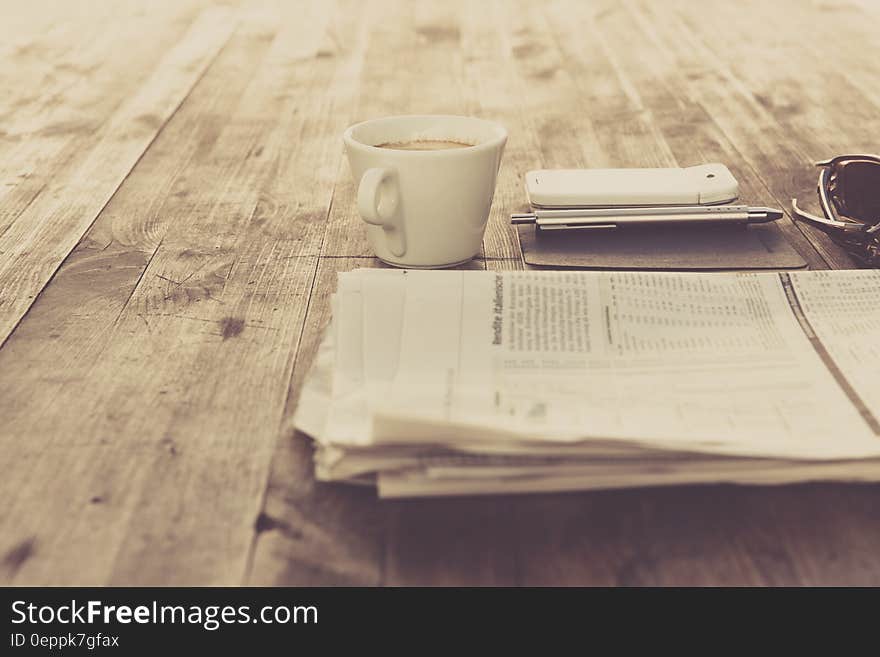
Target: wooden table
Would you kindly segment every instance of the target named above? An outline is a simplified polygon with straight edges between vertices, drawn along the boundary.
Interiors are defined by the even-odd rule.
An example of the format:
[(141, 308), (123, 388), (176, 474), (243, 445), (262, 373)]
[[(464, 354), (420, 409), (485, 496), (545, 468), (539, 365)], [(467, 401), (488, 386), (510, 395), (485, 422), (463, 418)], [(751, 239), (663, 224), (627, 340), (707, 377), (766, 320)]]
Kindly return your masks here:
[[(621, 0), (594, 2), (232, 2), (211, 5), (203, 1), (51, 3), (6, 1), (0, 5), (0, 350), (0, 581), (16, 584), (880, 584), (880, 486), (850, 485), (767, 487), (699, 486), (571, 494), (380, 502), (370, 490), (314, 482), (308, 440), (290, 429), (291, 412), (328, 314), (337, 271), (377, 265), (365, 240), (339, 135), (353, 121), (396, 113), (456, 113), (490, 117), (508, 126), (510, 136), (481, 257), (471, 268), (519, 268), (519, 250), (506, 216), (523, 205), (522, 174), (533, 167), (665, 166), (723, 160), (740, 180), (743, 200), (788, 208), (792, 196), (815, 202), (815, 159), (841, 153), (880, 151), (879, 8), (873, 3), (838, 0), (759, 2)], [(786, 219), (781, 229), (814, 268), (852, 266), (832, 244)]]

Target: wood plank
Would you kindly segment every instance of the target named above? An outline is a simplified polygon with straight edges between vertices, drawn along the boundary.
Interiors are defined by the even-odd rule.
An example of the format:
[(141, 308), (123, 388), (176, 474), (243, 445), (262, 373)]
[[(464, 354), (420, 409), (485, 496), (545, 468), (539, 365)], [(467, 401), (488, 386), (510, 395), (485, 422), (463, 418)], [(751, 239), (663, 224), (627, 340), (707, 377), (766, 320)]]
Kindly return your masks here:
[[(155, 0), (148, 11), (137, 1), (127, 0), (110, 3), (98, 3), (87, 0), (71, 0), (46, 6), (6, 2), (1, 4), (14, 5), (3, 13), (3, 29), (15, 25), (7, 35), (0, 34), (0, 54), (4, 64), (0, 69), (0, 116), (5, 130), (11, 120), (18, 124), (38, 120), (34, 115), (57, 110), (67, 104), (66, 111), (73, 109), (71, 101), (82, 101), (81, 93), (70, 94), (82, 79), (92, 77), (93, 84), (115, 77), (115, 84), (102, 90), (110, 96), (130, 81), (123, 76), (117, 77), (117, 72), (128, 66), (128, 78), (136, 83), (138, 77), (150, 73), (140, 69), (142, 49), (151, 50), (155, 62), (157, 45), (174, 45), (165, 39), (178, 39), (208, 3), (203, 0)], [(119, 43), (127, 43), (126, 58), (119, 58)], [(136, 38), (150, 35), (152, 40)], [(109, 46), (114, 47), (113, 51), (104, 50)]]
[[(36, 430), (31, 423), (46, 413), (45, 403), (85, 379), (109, 341), (116, 321), (176, 216), (211, 203), (212, 188), (201, 192), (186, 175), (194, 161), (202, 161), (213, 151), (224, 123), (222, 117), (240, 100), (265, 55), (275, 34), (273, 27), (256, 23), (243, 25), (190, 94), (189, 99), (165, 128), (73, 252), (68, 257), (0, 351), (0, 409), (8, 424), (24, 433)], [(58, 432), (57, 420), (50, 420), (44, 427), (49, 433)]]
[(79, 166), (52, 181), (36, 200), (32, 202), (0, 238), (0, 345), (4, 342), (37, 295), (93, 221), (168, 118), (174, 111), (229, 35), (229, 17), (226, 12), (212, 9), (204, 12), (174, 49), (159, 61), (154, 75), (146, 81), (140, 92), (130, 98), (100, 130), (96, 144)]
[[(9, 420), (0, 434), (5, 444), (15, 444), (22, 435), (32, 435), (34, 453), (49, 449), (51, 444), (71, 440), (64, 417), (84, 402), (85, 395), (77, 387), (89, 384), (88, 376), (112, 335), (114, 324), (165, 233), (171, 210), (165, 200), (170, 197), (179, 203), (191, 194), (188, 190), (173, 186), (196, 153), (204, 157), (218, 137), (216, 122), (238, 99), (250, 81), (250, 76), (268, 46), (266, 33), (251, 29), (238, 39), (237, 48), (219, 59), (215, 73), (201, 80), (192, 98), (197, 107), (183, 107), (136, 168), (145, 176), (131, 175), (76, 250), (72, 254), (0, 352), (0, 404)], [(112, 489), (115, 473), (104, 484), (93, 485), (90, 497), (73, 499), (75, 514), (86, 530), (120, 508), (120, 500)], [(98, 563), (80, 573), (85, 581), (98, 582)], [(34, 465), (35, 456), (24, 455), (24, 462), (16, 463), (16, 471), (24, 472)], [(35, 541), (37, 555), (48, 549), (38, 531), (29, 540)], [(110, 557), (100, 568), (113, 568)], [(47, 460), (60, 458), (58, 451)]]
[[(323, 148), (326, 97), (319, 93), (333, 72), (357, 51), (347, 46), (356, 41), (357, 12), (343, 12), (336, 39), (345, 46), (338, 60), (319, 54), (331, 8), (316, 1), (275, 17), (271, 46), (255, 76), (252, 72), (236, 108), (215, 116), (214, 135), (205, 135), (162, 207), (168, 223), (163, 240), (140, 275), (140, 281), (112, 324), (98, 358), (76, 385), (63, 386), (55, 399), (42, 401), (49, 413), (25, 419), (38, 440), (19, 461), (18, 501), (2, 521), (17, 532), (2, 538), (7, 546), (33, 539), (33, 556), (14, 573), (16, 581), (233, 583), (241, 580), (261, 501), (316, 262), (303, 248), (290, 215), (260, 210), (260, 200), (271, 197), (288, 162), (316, 169), (309, 156)], [(304, 208), (330, 192), (299, 182)], [(27, 481), (53, 481), (42, 497), (28, 493)], [(116, 195), (122, 207), (135, 204), (141, 197), (126, 198), (125, 184)], [(180, 166), (170, 145), (162, 161), (169, 167)], [(5, 440), (14, 440), (25, 426), (6, 427)], [(85, 437), (70, 458), (76, 435)], [(130, 226), (123, 230), (148, 231), (148, 227)], [(60, 469), (65, 460), (72, 480)]]
[[(521, 258), (517, 235), (509, 222), (509, 214), (528, 207), (523, 182), (525, 172), (537, 168), (576, 168), (584, 166), (609, 166), (609, 158), (598, 142), (589, 111), (583, 109), (591, 104), (570, 74), (553, 32), (540, 8), (532, 3), (518, 3), (511, 9), (506, 3), (472, 3), (466, 13), (469, 56), (467, 73), (483, 111), (496, 117), (508, 126), (510, 134), (485, 241), (486, 258)], [(593, 80), (592, 89), (603, 88), (602, 77)]]
[[(104, 3), (103, 8), (115, 8), (113, 15), (103, 16), (99, 10), (92, 21), (86, 19), (93, 13), (67, 21), (63, 20), (51, 31), (54, 39), (27, 38), (8, 55), (10, 61), (2, 70), (0, 103), (0, 236), (12, 223), (52, 180), (63, 177), (85, 160), (100, 128), (127, 97), (133, 94), (156, 65), (157, 54), (169, 49), (182, 38), (195, 13), (191, 2), (157, 8), (155, 12), (144, 13), (122, 4)], [(118, 57), (120, 43), (126, 43), (126, 57)], [(150, 34), (150, 39), (138, 38)]]
[[(784, 3), (767, 4), (748, 0), (741, 4), (740, 11), (732, 11), (730, 6), (719, 4), (705, 22), (692, 26), (702, 34), (716, 28), (722, 23), (737, 29), (749, 23), (751, 37), (767, 44), (762, 57), (751, 56), (741, 42), (734, 42), (722, 49), (706, 40), (706, 45), (719, 56), (729, 60), (732, 71), (752, 89), (756, 97), (782, 124), (795, 126), (798, 133), (828, 148), (860, 148), (877, 146), (875, 136), (880, 123), (876, 110), (880, 105), (880, 94), (869, 66), (865, 66), (867, 53), (880, 47), (880, 40), (867, 5), (860, 7), (849, 4), (814, 4), (801, 8), (804, 22), (797, 31), (773, 29), (790, 16), (792, 5)], [(847, 39), (834, 39), (834, 48), (808, 48), (805, 43), (819, 44), (831, 34), (847, 34)], [(880, 6), (874, 3), (875, 12)]]
[(503, 157), (483, 244), (483, 252), (487, 259), (519, 257), (518, 238), (509, 223), (509, 214), (521, 210), (526, 202), (522, 181), (526, 171), (543, 167), (543, 162), (539, 139), (532, 123), (533, 117), (523, 104), (529, 93), (514, 57), (515, 48), (508, 33), (498, 3), (468, 3), (461, 15), (461, 46), (464, 53), (463, 82), (476, 112), (485, 118), (500, 122), (508, 131), (508, 140)]
[[(0, 70), (0, 117), (4, 122), (14, 118), (23, 118), (17, 110), (22, 109), (32, 110), (70, 83), (69, 73), (80, 68), (79, 62), (70, 62), (80, 55), (101, 32), (102, 28), (108, 24), (115, 25), (122, 5), (115, 3), (103, 3), (87, 15), (83, 15), (74, 1), (58, 6), (55, 11), (36, 11), (29, 5), (6, 9), (0, 29), (0, 54), (5, 64)], [(59, 61), (69, 65), (56, 66)]]
[(805, 509), (818, 501), (822, 521), (837, 525), (826, 501), (833, 486), (820, 490), (806, 486), (784, 487), (692, 486), (523, 497), (517, 509), (518, 526), (526, 528), (518, 538), (522, 557), (522, 583), (532, 585), (714, 586), (719, 585), (792, 585), (834, 582), (826, 575), (814, 578), (801, 571), (798, 561), (801, 554), (850, 549), (847, 536), (822, 537), (812, 522), (804, 522)]

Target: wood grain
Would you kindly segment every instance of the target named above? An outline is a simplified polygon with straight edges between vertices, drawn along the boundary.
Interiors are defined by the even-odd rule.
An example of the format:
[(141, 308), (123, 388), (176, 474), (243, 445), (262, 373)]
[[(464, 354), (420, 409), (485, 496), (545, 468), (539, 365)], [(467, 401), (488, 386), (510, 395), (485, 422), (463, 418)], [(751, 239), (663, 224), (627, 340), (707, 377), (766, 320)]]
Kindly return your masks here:
[(225, 12), (211, 9), (201, 14), (181, 40), (156, 62), (154, 72), (102, 124), (94, 133), (78, 125), (94, 145), (74, 167), (54, 173), (44, 188), (0, 235), (0, 330), (0, 345), (5, 340), (65, 257), (76, 244), (170, 116), (177, 108), (207, 65), (227, 39), (229, 32), (229, 17)]
[[(740, 182), (743, 201), (787, 208), (791, 197), (814, 200), (815, 174), (810, 161), (843, 151), (877, 151), (880, 104), (877, 61), (876, 2), (701, 2), (698, 19), (690, 1), (602, 0), (591, 2), (340, 0), (335, 2), (255, 0), (54, 4), (0, 2), (0, 430), (0, 582), (16, 584), (499, 585), (880, 585), (880, 527), (875, 514), (880, 487), (871, 485), (697, 486), (569, 494), (381, 502), (372, 490), (314, 482), (309, 441), (290, 426), (298, 395), (325, 326), (337, 272), (376, 265), (354, 206), (354, 187), (339, 138), (346, 125), (375, 116), (411, 113), (469, 113), (500, 121), (510, 134), (481, 255), (466, 267), (500, 270), (523, 268), (509, 214), (523, 208), (522, 175), (539, 167), (688, 165), (710, 160), (726, 162)], [(813, 268), (852, 266), (848, 257), (824, 236), (785, 219), (778, 227)]]
[[(27, 495), (28, 481), (39, 482), (58, 466), (59, 455), (51, 449), (55, 438), (82, 435), (76, 459), (67, 463), (76, 479), (55, 478), (68, 494), (35, 507), (14, 507), (15, 518), (3, 519), (19, 530), (3, 538), (11, 542), (31, 534), (43, 559), (33, 559), (18, 570), (18, 576), (39, 580), (40, 568), (53, 564), (55, 580), (185, 582), (239, 580), (244, 569), (287, 388), (287, 382), (315, 269), (315, 258), (299, 252), (301, 242), (291, 238), (291, 217), (284, 213), (262, 213), (258, 207), (263, 192), (274, 190), (280, 165), (293, 157), (289, 144), (300, 143), (306, 148), (323, 134), (310, 135), (306, 129), (323, 97), (314, 92), (323, 81), (313, 64), (323, 33), (309, 21), (284, 20), (279, 24), (271, 18), (270, 46), (256, 69), (239, 72), (247, 82), (234, 110), (213, 125), (217, 135), (198, 143), (185, 172), (175, 180), (162, 208), (167, 230), (137, 276), (133, 290), (113, 319), (101, 352), (76, 387), (66, 386), (52, 402), (51, 412), (22, 418), (31, 428), (7, 426), (4, 435), (9, 441), (33, 429), (43, 438), (31, 468), (23, 468), (16, 495)], [(65, 523), (71, 508), (91, 503), (92, 523)], [(156, 154), (163, 159), (157, 166), (174, 167), (180, 154), (172, 145)], [(171, 571), (164, 564), (171, 553), (192, 561)], [(313, 19), (326, 26), (330, 15), (314, 2)], [(139, 195), (127, 200), (125, 185), (117, 195), (120, 204), (135, 204)], [(77, 565), (83, 554), (97, 555), (86, 570)], [(54, 526), (52, 537), (64, 542), (51, 542), (42, 535), (46, 526)], [(257, 37), (250, 45), (261, 50), (265, 38)], [(287, 87), (301, 90), (302, 94), (278, 94)], [(69, 440), (57, 449), (70, 450)]]
[[(143, 79), (155, 68), (157, 53), (162, 53), (182, 37), (199, 8), (185, 3), (156, 14), (136, 12), (122, 3), (105, 3), (95, 6), (96, 12), (84, 10), (81, 2), (64, 3), (63, 8), (75, 10), (71, 16), (62, 11), (45, 13), (49, 16), (56, 15), (55, 21), (36, 32), (25, 31), (16, 39), (11, 39), (0, 75), (0, 116), (3, 126), (0, 136), (0, 236), (46, 186), (47, 182), (63, 175), (66, 170), (80, 165), (94, 142), (96, 131), (122, 102), (140, 88)], [(125, 58), (115, 56), (121, 42), (132, 41)], [(154, 34), (154, 41), (137, 39), (140, 34)]]

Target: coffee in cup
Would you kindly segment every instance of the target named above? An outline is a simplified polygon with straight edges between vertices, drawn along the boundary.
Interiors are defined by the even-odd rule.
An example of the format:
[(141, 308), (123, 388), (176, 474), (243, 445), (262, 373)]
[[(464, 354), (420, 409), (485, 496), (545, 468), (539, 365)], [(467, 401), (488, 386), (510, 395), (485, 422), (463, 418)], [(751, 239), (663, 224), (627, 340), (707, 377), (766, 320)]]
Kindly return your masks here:
[(457, 148), (466, 148), (474, 145), (450, 140), (422, 140), (420, 141), (390, 142), (378, 145), (379, 148), (383, 148), (397, 150), (423, 151), (424, 150), (447, 150)]
[(468, 261), (479, 253), (488, 217), (507, 132), (502, 126), (487, 120), (466, 117), (437, 115), (415, 115), (382, 118), (353, 125), (344, 134), (346, 152), (357, 187), (358, 211), (367, 224), (367, 237), (378, 258), (395, 266), (415, 268), (450, 267)]

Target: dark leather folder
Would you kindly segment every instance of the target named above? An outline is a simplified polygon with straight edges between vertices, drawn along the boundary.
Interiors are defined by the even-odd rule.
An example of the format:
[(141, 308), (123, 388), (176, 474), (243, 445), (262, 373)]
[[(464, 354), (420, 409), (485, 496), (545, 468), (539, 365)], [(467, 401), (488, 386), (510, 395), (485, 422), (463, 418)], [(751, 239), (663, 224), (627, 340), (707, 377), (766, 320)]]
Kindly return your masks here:
[(524, 264), (540, 267), (594, 269), (696, 271), (723, 270), (776, 270), (805, 268), (807, 264), (786, 240), (779, 228), (771, 223), (746, 226), (652, 227), (605, 229), (575, 229), (538, 232), (532, 225), (517, 226)]

